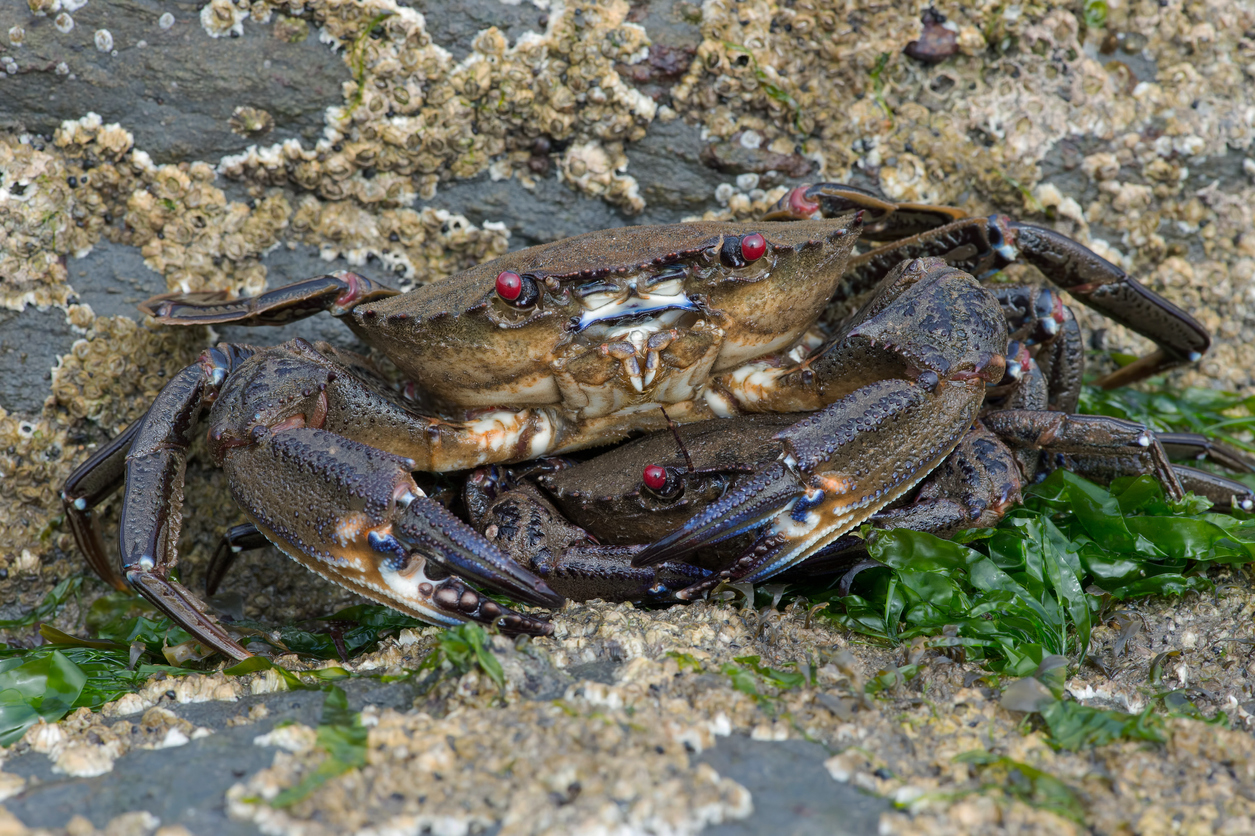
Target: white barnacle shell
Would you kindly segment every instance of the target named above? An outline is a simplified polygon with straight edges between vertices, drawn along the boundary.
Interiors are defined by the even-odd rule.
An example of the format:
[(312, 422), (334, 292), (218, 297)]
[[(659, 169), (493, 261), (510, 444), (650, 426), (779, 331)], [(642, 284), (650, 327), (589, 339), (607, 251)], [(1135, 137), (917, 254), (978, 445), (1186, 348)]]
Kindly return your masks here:
[(241, 9), (237, 7), (229, 0), (213, 0), (201, 9), (200, 18), (202, 27), (211, 37), (218, 38), (229, 35), (241, 36), (243, 32), (242, 21), (250, 15), (247, 8)]
[(112, 51), (114, 43), (112, 35), (108, 29), (100, 29), (95, 32), (94, 37), (94, 42), (98, 51), (105, 53)]

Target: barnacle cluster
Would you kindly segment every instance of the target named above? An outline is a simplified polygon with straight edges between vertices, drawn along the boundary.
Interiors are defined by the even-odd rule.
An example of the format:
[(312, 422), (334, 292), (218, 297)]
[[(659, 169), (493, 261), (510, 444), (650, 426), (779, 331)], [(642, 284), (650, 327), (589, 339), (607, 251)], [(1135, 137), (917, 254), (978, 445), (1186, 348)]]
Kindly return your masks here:
[[(982, 4), (944, 8), (956, 55), (939, 64), (909, 59), (903, 49), (922, 31), (918, 8), (905, 3), (855, 7), (827, 0), (715, 2), (703, 4), (702, 36), (695, 60), (670, 94), (680, 115), (700, 122), (709, 136), (729, 141), (754, 134), (766, 152), (802, 154), (817, 165), (816, 179), (849, 180), (867, 176), (896, 200), (959, 204), (973, 212), (1008, 211), (1030, 218), (1043, 216), (1190, 310), (1221, 339), (1198, 371), (1183, 375), (1192, 384), (1222, 379), (1231, 387), (1250, 385), (1255, 349), (1237, 335), (1254, 324), (1245, 301), (1254, 276), (1250, 173), (1198, 183), (1188, 173), (1228, 155), (1250, 156), (1255, 127), (1253, 12), (1216, 0), (1180, 6), (1141, 1), (1110, 6), (1104, 28), (1086, 29), (1072, 4), (1050, 2), (994, 11)], [(760, 195), (740, 187), (720, 197), (727, 209), (706, 217), (746, 217), (760, 210)], [(1043, 180), (1043, 164), (1055, 166), (1062, 151), (1064, 171), (1085, 175), (1084, 196)], [(1095, 319), (1085, 323), (1107, 331), (1107, 345), (1138, 354), (1147, 347), (1133, 335)]]
[(502, 225), (489, 222), (478, 228), (468, 222), (465, 217), (429, 207), (417, 211), (412, 209), (389, 209), (373, 212), (352, 203), (328, 204), (308, 196), (302, 199), (291, 221), (292, 232), (301, 240), (319, 247), (323, 258), (329, 260), (340, 257), (359, 267), (374, 258), (394, 275), (387, 280), (391, 285), (405, 289), (445, 276), (504, 253), (508, 246), (508, 232)]
[[(538, 142), (570, 144), (561, 169), (575, 187), (637, 211), (644, 206), (626, 169), (623, 143), (642, 138), (657, 109), (654, 101), (623, 81), (615, 66), (641, 60), (649, 42), (642, 27), (625, 21), (630, 7), (625, 0), (573, 3), (551, 11), (543, 34), (528, 32), (511, 45), (495, 27), (485, 30), (473, 40), (471, 53), (459, 63), (430, 37), (422, 15), (391, 0), (322, 0), (310, 3), (270, 2), (267, 8), (282, 13), (281, 23), (300, 13), (321, 25), (321, 38), (341, 51), (354, 77), (345, 83), (343, 106), (329, 108), (325, 137), (309, 148), (294, 141), (250, 150), (222, 160), (221, 171), (230, 177), (275, 185), (290, 183), (330, 200), (349, 199), (391, 207), (407, 205), (418, 195), (430, 198), (439, 179), (466, 178), (491, 168), (494, 178), (517, 176), (529, 183), (534, 150)], [(215, 0), (202, 14), (225, 18), (226, 8), (241, 9), (223, 0)]]
[(18, 311), (27, 305), (64, 305), (73, 293), (66, 283), (65, 257), (86, 255), (111, 220), (119, 198), (131, 188), (145, 157), (131, 157), (132, 136), (116, 125), (104, 126), (95, 115), (70, 123), (58, 133), (52, 148), (39, 138), (0, 135), (0, 273), (5, 279), (0, 286), (0, 306)]

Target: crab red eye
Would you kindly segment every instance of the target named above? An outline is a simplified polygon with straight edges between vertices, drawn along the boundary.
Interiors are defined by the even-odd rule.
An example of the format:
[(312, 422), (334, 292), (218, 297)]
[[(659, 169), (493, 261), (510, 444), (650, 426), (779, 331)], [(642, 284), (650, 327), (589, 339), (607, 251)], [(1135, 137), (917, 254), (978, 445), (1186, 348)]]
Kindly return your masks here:
[(767, 247), (765, 239), (761, 234), (755, 233), (745, 236), (741, 240), (741, 249), (743, 258), (747, 261), (755, 261), (761, 258), (765, 255)]
[(520, 275), (512, 271), (502, 271), (496, 278), (495, 288), (498, 295), (507, 301), (512, 302), (517, 300), (522, 293), (523, 283)]
[(643, 481), (646, 487), (651, 490), (658, 491), (662, 490), (667, 484), (667, 474), (664, 467), (656, 465), (650, 465), (644, 468), (643, 475)]

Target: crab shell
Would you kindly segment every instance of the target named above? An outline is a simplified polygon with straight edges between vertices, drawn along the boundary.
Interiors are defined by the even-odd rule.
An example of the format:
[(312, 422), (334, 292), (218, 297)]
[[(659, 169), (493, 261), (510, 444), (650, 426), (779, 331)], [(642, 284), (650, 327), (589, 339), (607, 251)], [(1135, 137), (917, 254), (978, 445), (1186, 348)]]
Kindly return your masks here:
[[(567, 518), (606, 544), (631, 544), (654, 541), (672, 532), (699, 511), (721, 498), (737, 480), (746, 478), (780, 455), (784, 445), (772, 436), (805, 416), (793, 413), (745, 415), (734, 420), (716, 419), (675, 428), (679, 438), (666, 431), (655, 433), (627, 443), (581, 463), (535, 477)], [(646, 467), (665, 467), (668, 485), (662, 490), (649, 489), (642, 477)]]
[[(510, 405), (514, 408), (562, 405), (587, 418), (611, 413), (626, 403), (675, 403), (699, 396), (707, 375), (733, 369), (749, 361), (790, 349), (814, 323), (840, 283), (859, 227), (850, 217), (836, 220), (746, 224), (699, 223), (657, 227), (632, 227), (596, 232), (513, 253), (408, 293), (361, 305), (342, 315), (361, 338), (387, 354), (407, 377), (452, 412)], [(496, 278), (505, 273), (516, 273), (533, 290), (512, 304), (496, 291)], [(742, 255), (740, 240), (755, 233), (765, 238), (765, 252), (752, 262)], [(620, 371), (634, 361), (642, 371), (635, 381)], [(620, 394), (610, 399), (597, 393), (608, 382)], [(634, 358), (615, 353), (624, 344), (636, 349)], [(704, 375), (693, 372), (702, 359), (711, 362)], [(561, 381), (563, 373), (576, 379), (574, 387)]]

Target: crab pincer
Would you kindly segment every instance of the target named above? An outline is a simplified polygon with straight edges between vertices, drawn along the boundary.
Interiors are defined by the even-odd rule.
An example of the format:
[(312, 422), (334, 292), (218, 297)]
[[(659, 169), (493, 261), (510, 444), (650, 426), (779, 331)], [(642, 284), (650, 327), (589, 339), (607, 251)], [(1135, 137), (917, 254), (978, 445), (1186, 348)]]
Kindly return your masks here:
[(132, 587), (203, 642), (239, 660), (251, 656), (188, 590), (168, 576), (175, 565), (187, 452), (201, 419), (207, 417), (209, 453), (225, 469), (233, 496), (257, 531), (302, 565), (347, 588), (430, 623), (450, 625), (472, 620), (493, 624), (510, 633), (547, 634), (549, 622), (508, 609), (470, 587), (463, 578), (530, 604), (553, 607), (564, 601), (537, 576), (509, 559), (494, 545), (421, 492), (411, 475), (416, 463), (409, 457), (370, 445), (369, 427), (345, 412), (345, 406), (370, 398), (371, 385), (299, 340), (269, 351), (227, 344), (211, 349), (167, 384), (135, 428), (91, 458), (67, 481), (63, 496), (68, 516), (94, 567), (117, 586), (123, 583), (102, 553), (91, 509), (125, 481), (120, 527), (123, 576)]
[[(784, 447), (778, 459), (677, 530), (638, 553), (633, 565), (643, 566), (674, 559), (747, 531), (759, 530), (759, 536), (724, 577), (753, 582), (763, 580), (807, 559), (912, 489), (954, 450), (978, 416), (987, 386), (1002, 380), (1006, 368), (1007, 327), (996, 300), (968, 275), (935, 259), (918, 259), (895, 270), (847, 328), (811, 358), (781, 377), (809, 380), (810, 396), (828, 405), (775, 435)], [(775, 393), (759, 379), (751, 398), (729, 391), (741, 403), (770, 401)]]

